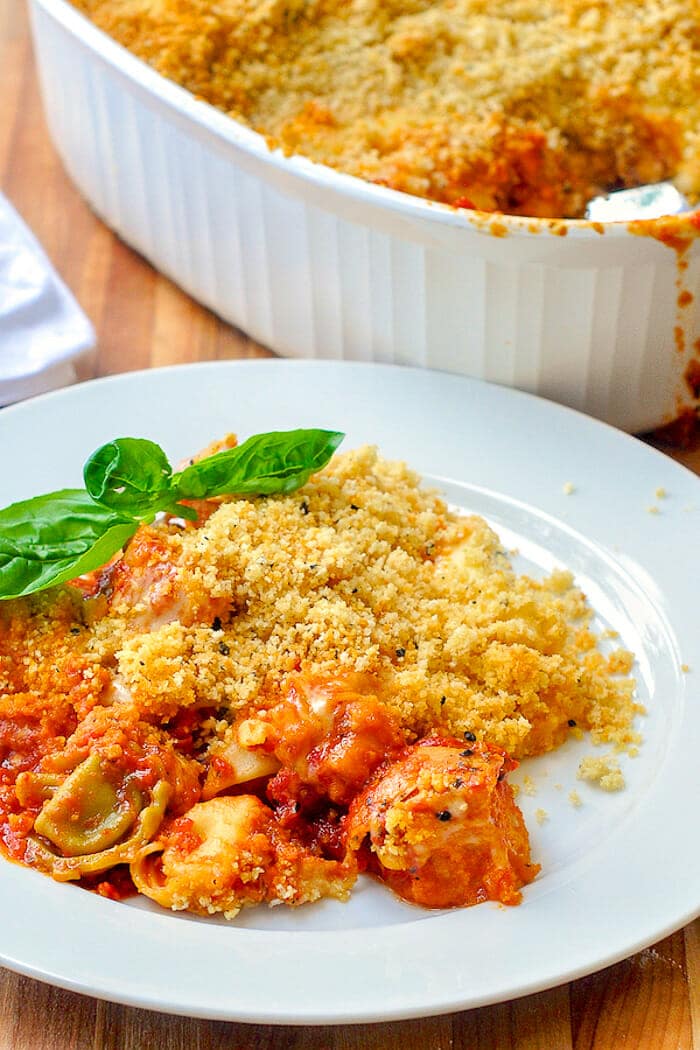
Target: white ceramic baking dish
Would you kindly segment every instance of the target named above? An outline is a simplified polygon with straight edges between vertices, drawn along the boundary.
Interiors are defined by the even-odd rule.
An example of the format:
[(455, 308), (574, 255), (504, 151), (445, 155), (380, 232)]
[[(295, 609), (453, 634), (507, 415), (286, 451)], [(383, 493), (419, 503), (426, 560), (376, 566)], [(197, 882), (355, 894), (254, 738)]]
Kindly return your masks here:
[(34, 38), (48, 125), (67, 170), (98, 214), (128, 243), (196, 298), (256, 339), (282, 355), (404, 363), (454, 371), (531, 391), (566, 403), (630, 431), (650, 430), (697, 406), (684, 375), (700, 348), (700, 277), (700, 240), (680, 252), (654, 236), (634, 236), (625, 225), (530, 220), (461, 211), (376, 186), (299, 158), (270, 151), (263, 138), (164, 79), (93, 26), (65, 0), (30, 0)]

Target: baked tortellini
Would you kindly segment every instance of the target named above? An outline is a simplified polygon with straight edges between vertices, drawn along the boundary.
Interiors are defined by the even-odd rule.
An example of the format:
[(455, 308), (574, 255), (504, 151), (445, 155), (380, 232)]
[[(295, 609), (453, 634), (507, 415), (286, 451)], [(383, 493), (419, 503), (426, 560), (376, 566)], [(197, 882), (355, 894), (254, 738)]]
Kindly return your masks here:
[(88, 713), (60, 751), (47, 755), (35, 769), (20, 772), (14, 785), (17, 801), (34, 819), (25, 843), (25, 861), (62, 881), (80, 880), (91, 886), (103, 876), (111, 896), (114, 870), (127, 870), (135, 889), (163, 907), (233, 918), (244, 906), (281, 903), (298, 905), (324, 898), (346, 899), (361, 870), (375, 874), (403, 898), (432, 908), (471, 903), (490, 898), (516, 904), (521, 886), (534, 876), (524, 824), (503, 777), (514, 764), (497, 748), (432, 737), (414, 744), (378, 697), (379, 683), (364, 675), (323, 676), (292, 674), (285, 690), (267, 705), (235, 718), (221, 742), (197, 756), (182, 753), (195, 747), (186, 720), (163, 727), (142, 719), (123, 684), (113, 680), (101, 704)]
[(356, 877), (356, 866), (351, 854), (344, 863), (319, 856), (298, 842), (276, 820), (272, 810), (254, 795), (220, 796), (197, 804), (184, 816), (164, 826), (156, 840), (143, 848), (131, 865), (131, 874), (138, 890), (164, 907), (189, 910), (201, 914), (221, 912), (228, 918), (234, 917), (244, 905), (281, 902), (294, 905), (315, 901), (322, 897), (346, 898)]

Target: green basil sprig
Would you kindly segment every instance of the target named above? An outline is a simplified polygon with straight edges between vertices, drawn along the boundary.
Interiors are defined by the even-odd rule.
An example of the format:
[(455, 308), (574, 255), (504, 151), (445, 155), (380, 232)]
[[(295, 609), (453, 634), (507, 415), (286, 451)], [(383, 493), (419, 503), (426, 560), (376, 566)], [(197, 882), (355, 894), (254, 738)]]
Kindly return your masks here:
[(225, 450), (191, 465), (172, 479), (178, 499), (199, 499), (234, 493), (238, 495), (266, 495), (292, 492), (306, 483), (312, 474), (323, 468), (344, 437), (341, 433), (310, 429), (281, 433), (277, 432), (255, 435), (233, 449)]
[(0, 599), (11, 599), (35, 593), (101, 567), (125, 545), (140, 525), (152, 522), (160, 511), (171, 512), (193, 520), (197, 513), (179, 501), (204, 499), (222, 495), (252, 496), (290, 493), (305, 484), (311, 475), (324, 467), (345, 436), (340, 432), (312, 429), (257, 434), (236, 447), (205, 458), (175, 474), (162, 448), (148, 439), (118, 438), (104, 445), (91, 455), (84, 466), (85, 489), (67, 489), (19, 502), (0, 511)]
[(158, 444), (146, 439), (120, 438), (105, 444), (90, 456), (85, 465), (83, 474), (86, 491), (93, 500), (120, 512), (125, 512), (137, 519), (164, 508), (163, 503), (174, 502), (171, 495), (172, 479), (172, 468), (165, 454)]
[(85, 491), (68, 489), (16, 503), (0, 512), (0, 598), (12, 598), (32, 593), (59, 584), (105, 564), (127, 541), (138, 527), (138, 523), (93, 501)]

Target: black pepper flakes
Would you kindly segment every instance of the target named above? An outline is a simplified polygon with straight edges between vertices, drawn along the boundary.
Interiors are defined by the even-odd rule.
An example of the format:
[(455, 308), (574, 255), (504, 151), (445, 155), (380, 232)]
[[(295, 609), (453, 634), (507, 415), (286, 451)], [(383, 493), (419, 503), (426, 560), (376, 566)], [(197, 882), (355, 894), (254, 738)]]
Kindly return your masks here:
[(77, 626), (75, 626), (70, 628), (70, 633), (73, 635), (79, 635), (81, 632), (81, 628)]
[(443, 706), (445, 705), (447, 699), (445, 695), (443, 695), (440, 700), (440, 705)]
[(464, 782), (461, 777), (460, 779), (459, 777), (454, 781), (453, 786), (456, 790), (462, 786)]
[(230, 649), (228, 645), (224, 641), (220, 641), (218, 645), (219, 652), (224, 656), (228, 656), (230, 653)]
[(350, 509), (355, 510), (359, 510), (359, 506), (352, 503), (350, 505)]
[(216, 616), (213, 621), (211, 625), (211, 630), (216, 631), (220, 631), (222, 628), (222, 622), (219, 616)]
[(436, 813), (436, 818), (442, 822), (449, 821), (452, 817), (452, 813), (448, 810), (444, 810)]
[(406, 653), (406, 652), (405, 648), (401, 647), (396, 649), (396, 656), (400, 659), (405, 657)]
[(475, 734), (469, 731), (465, 731), (463, 735), (465, 740), (472, 742), (476, 742), (477, 738)]
[(303, 515), (308, 515), (309, 511), (309, 506), (306, 500), (303, 500), (300, 505), (300, 509)]
[(466, 749), (460, 752), (460, 756), (465, 757), (471, 757), (474, 753), (475, 752), (471, 749)]
[(571, 718), (572, 719), (569, 719), (567, 725), (571, 728), (573, 728), (577, 726), (577, 724), (576, 720)]

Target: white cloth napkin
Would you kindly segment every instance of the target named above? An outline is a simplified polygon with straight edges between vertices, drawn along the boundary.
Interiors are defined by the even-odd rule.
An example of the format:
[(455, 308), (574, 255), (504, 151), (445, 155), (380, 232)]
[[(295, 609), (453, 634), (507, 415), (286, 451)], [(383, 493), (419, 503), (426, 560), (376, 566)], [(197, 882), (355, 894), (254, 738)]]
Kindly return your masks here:
[(0, 193), (0, 405), (5, 405), (74, 382), (76, 378), (75, 363), (95, 345), (95, 335), (91, 324), (57, 274), (35, 238), (6, 199)]

